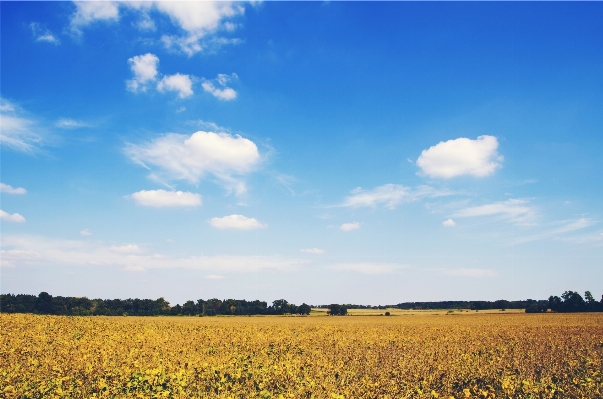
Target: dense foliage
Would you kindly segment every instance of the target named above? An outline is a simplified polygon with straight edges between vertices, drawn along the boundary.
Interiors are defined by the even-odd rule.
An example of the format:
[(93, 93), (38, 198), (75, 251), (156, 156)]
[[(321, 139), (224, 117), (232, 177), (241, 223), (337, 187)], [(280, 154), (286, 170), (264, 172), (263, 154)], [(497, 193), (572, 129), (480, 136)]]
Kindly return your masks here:
[(537, 305), (546, 306), (548, 305), (548, 301), (544, 300), (540, 300), (526, 299), (528, 300), (514, 301), (503, 300), (491, 301), (450, 301), (428, 302), (406, 302), (395, 305), (398, 309), (408, 310), (412, 309), (419, 310), (448, 309), (464, 309), (479, 310), (502, 309), (526, 309), (529, 307)]
[(225, 300), (213, 299), (206, 300), (188, 301), (181, 305), (170, 306), (169, 302), (162, 298), (156, 300), (144, 299), (109, 300), (97, 299), (89, 299), (85, 297), (72, 297), (52, 296), (45, 292), (41, 292), (38, 296), (5, 294), (0, 296), (0, 312), (5, 313), (26, 313), (64, 315), (105, 315), (110, 316), (121, 315), (144, 316), (173, 315), (202, 315), (206, 316), (223, 315), (256, 315), (309, 314), (311, 309), (309, 305), (305, 304), (298, 306), (289, 303), (283, 299), (274, 301), (270, 307), (263, 301), (250, 301), (229, 299)]
[(7, 314), (0, 314), (0, 397), (8, 399), (29, 398), (199, 398), (264, 399), (294, 398), (339, 399), (409, 398), (424, 399), (444, 398), (503, 399), (603, 398), (603, 315), (598, 313), (529, 315), (519, 313), (493, 314), (466, 312), (453, 317), (416, 314), (411, 317), (217, 317), (146, 318), (142, 317), (77, 317)]
[(585, 297), (583, 298), (579, 293), (571, 291), (567, 291), (562, 294), (560, 299), (558, 296), (550, 296), (548, 305), (551, 310), (559, 312), (603, 312), (603, 295), (600, 302), (596, 301), (590, 291), (585, 291)]

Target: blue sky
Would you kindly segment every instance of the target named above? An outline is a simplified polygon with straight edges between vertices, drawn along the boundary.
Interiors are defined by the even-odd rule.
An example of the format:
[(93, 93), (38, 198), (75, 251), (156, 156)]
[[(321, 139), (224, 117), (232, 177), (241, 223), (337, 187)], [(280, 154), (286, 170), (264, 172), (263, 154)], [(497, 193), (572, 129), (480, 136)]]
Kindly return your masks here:
[(165, 298), (174, 303), (195, 298), (286, 299), (294, 303), (335, 303), (392, 304), (404, 301), (548, 298), (569, 289), (601, 295), (603, 276), (603, 156), (603, 5), (599, 3), (457, 3), (273, 2), (249, 3), (1, 2), (1, 188), (2, 292), (117, 298)]

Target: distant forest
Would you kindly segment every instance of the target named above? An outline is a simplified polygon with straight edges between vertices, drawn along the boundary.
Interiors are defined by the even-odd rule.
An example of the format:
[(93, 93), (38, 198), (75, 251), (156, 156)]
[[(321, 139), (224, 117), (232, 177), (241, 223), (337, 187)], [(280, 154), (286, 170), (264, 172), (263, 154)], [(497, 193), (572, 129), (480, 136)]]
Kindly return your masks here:
[[(298, 306), (290, 303), (283, 299), (273, 301), (269, 307), (266, 301), (252, 301), (228, 299), (224, 300), (214, 299), (194, 301), (190, 300), (181, 305), (171, 306), (163, 297), (155, 300), (145, 299), (114, 299), (110, 300), (55, 296), (43, 292), (38, 295), (6, 294), (0, 295), (0, 313), (26, 313), (63, 315), (148, 316), (171, 315), (205, 316), (228, 315), (281, 315), (288, 314), (309, 315), (312, 307), (304, 303)], [(346, 304), (321, 305), (316, 307), (329, 309), (328, 315), (346, 315), (348, 309), (385, 309), (389, 307), (407, 310), (458, 309), (486, 310), (491, 309), (524, 309), (528, 313), (542, 313), (550, 310), (556, 312), (603, 312), (603, 297), (597, 302), (590, 292), (586, 291), (584, 297), (574, 291), (567, 291), (560, 296), (552, 296), (547, 300), (539, 300), (509, 301), (505, 300), (489, 301), (451, 301), (429, 302), (408, 302), (385, 306), (369, 306)]]

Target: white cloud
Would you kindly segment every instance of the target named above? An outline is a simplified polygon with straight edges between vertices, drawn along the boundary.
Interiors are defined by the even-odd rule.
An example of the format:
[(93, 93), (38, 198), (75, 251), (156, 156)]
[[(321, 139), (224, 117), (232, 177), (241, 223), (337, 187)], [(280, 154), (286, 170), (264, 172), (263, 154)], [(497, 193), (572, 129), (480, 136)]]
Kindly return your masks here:
[(22, 187), (16, 188), (14, 188), (10, 185), (4, 183), (0, 183), (0, 192), (10, 194), (16, 194), (20, 195), (22, 194), (26, 194), (27, 191), (23, 188)]
[(17, 223), (23, 223), (26, 221), (24, 217), (18, 213), (10, 214), (2, 210), (0, 210), (0, 219), (5, 221)]
[(428, 186), (420, 186), (415, 189), (395, 184), (386, 184), (371, 190), (364, 190), (359, 187), (351, 191), (351, 195), (346, 198), (341, 206), (352, 207), (375, 207), (379, 205), (383, 205), (390, 209), (394, 209), (399, 204), (405, 202), (412, 202), (423, 198), (445, 196), (453, 193), (446, 190), (437, 190)]
[(200, 2), (186, 1), (167, 1), (113, 2), (109, 1), (95, 2), (76, 2), (76, 12), (72, 15), (71, 22), (72, 30), (76, 33), (81, 33), (82, 28), (96, 21), (118, 21), (120, 16), (120, 9), (125, 8), (141, 14), (141, 18), (137, 25), (139, 29), (150, 30), (155, 30), (156, 26), (150, 15), (152, 11), (168, 16), (173, 25), (183, 30), (181, 35), (162, 35), (161, 40), (167, 48), (177, 47), (181, 51), (190, 56), (205, 49), (212, 49), (221, 43), (226, 44), (234, 40), (215, 36), (220, 30), (231, 31), (238, 25), (230, 21), (244, 14), (245, 9), (243, 3), (226, 1), (204, 1)]
[(252, 141), (238, 135), (234, 136), (227, 133), (219, 133), (199, 131), (190, 136), (172, 133), (156, 138), (150, 142), (139, 145), (130, 144), (126, 148), (127, 155), (135, 162), (145, 167), (152, 165), (159, 167), (168, 179), (185, 180), (195, 184), (208, 173), (219, 179), (229, 190), (234, 190), (238, 196), (246, 191), (245, 183), (234, 176), (251, 173), (260, 161), (260, 156), (256, 145)]
[(143, 13), (140, 20), (138, 20), (138, 21), (135, 25), (139, 30), (146, 31), (156, 31), (156, 25), (155, 23), (148, 14), (144, 13)]
[(1, 255), (2, 262), (17, 267), (28, 265), (52, 265), (95, 266), (99, 267), (108, 266), (118, 267), (132, 271), (141, 271), (149, 269), (186, 269), (213, 272), (218, 275), (225, 273), (242, 273), (264, 271), (287, 271), (298, 270), (301, 266), (310, 263), (307, 259), (287, 258), (279, 256), (237, 256), (227, 255), (205, 256), (171, 257), (158, 254), (125, 253), (112, 251), (111, 247), (98, 242), (83, 240), (68, 240), (52, 239), (36, 236), (19, 236), (2, 234), (1, 239), (3, 249)]
[(535, 215), (534, 209), (528, 205), (529, 201), (521, 199), (511, 199), (501, 202), (497, 202), (480, 206), (468, 207), (455, 212), (452, 216), (455, 217), (470, 217), (493, 216), (498, 216), (506, 219), (510, 219), (516, 222), (526, 223), (533, 219)]
[(39, 23), (31, 22), (29, 26), (36, 41), (49, 43), (57, 45), (60, 44), (60, 40), (53, 35), (52, 32), (47, 29), (42, 27)]
[(514, 244), (520, 244), (543, 239), (552, 238), (589, 227), (595, 224), (595, 221), (587, 218), (579, 218), (581, 219), (564, 221), (555, 223), (558, 227), (550, 228), (542, 232), (526, 236), (514, 238)]
[(351, 222), (353, 223), (345, 223), (340, 226), (340, 230), (347, 232), (350, 231), (356, 230), (360, 228), (360, 223), (356, 222)]
[(466, 138), (460, 138), (439, 143), (423, 151), (415, 163), (421, 168), (423, 174), (431, 177), (440, 178), (450, 178), (463, 175), (469, 175), (477, 177), (484, 177), (492, 174), (497, 168), (502, 167), (500, 163), (504, 158), (497, 153), (498, 143), (497, 138), (493, 136), (483, 135), (474, 140)]
[(144, 248), (140, 248), (137, 244), (126, 244), (128, 245), (116, 246), (110, 246), (109, 249), (110, 251), (125, 254), (136, 254), (145, 252)]
[(322, 254), (326, 251), (318, 248), (309, 248), (307, 249), (302, 249), (301, 252), (311, 254)]
[(442, 223), (443, 226), (448, 227), (452, 227), (456, 226), (456, 224), (452, 219), (448, 219)]
[(460, 268), (458, 269), (441, 269), (444, 274), (455, 276), (470, 277), (474, 277), (478, 278), (483, 277), (493, 277), (498, 276), (496, 272), (490, 269), (470, 268)]
[(352, 271), (367, 274), (385, 274), (394, 272), (400, 269), (408, 267), (406, 266), (394, 263), (368, 263), (346, 263), (336, 264), (329, 267), (331, 270)]
[(209, 223), (214, 227), (222, 230), (226, 229), (243, 230), (249, 230), (268, 227), (267, 225), (261, 223), (254, 218), (248, 218), (242, 215), (232, 214), (234, 215), (225, 216), (221, 218), (215, 217), (210, 219)]
[(81, 121), (79, 121), (67, 118), (60, 118), (55, 124), (55, 126), (60, 128), (67, 129), (72, 129), (84, 127), (89, 127), (90, 125)]
[(161, 79), (157, 85), (157, 90), (161, 92), (170, 91), (174, 91), (178, 92), (178, 98), (185, 98), (193, 95), (192, 85), (192, 81), (189, 75), (177, 73), (173, 75), (165, 76)]
[(224, 276), (219, 275), (215, 275), (211, 274), (213, 275), (208, 275), (204, 277), (204, 279), (213, 280), (224, 279)]
[(131, 194), (131, 197), (140, 205), (154, 207), (181, 207), (200, 206), (202, 203), (202, 196), (199, 194), (189, 192), (175, 191), (168, 191), (161, 189), (157, 190), (144, 190)]
[(78, 1), (74, 3), (76, 7), (76, 11), (71, 18), (71, 24), (72, 30), (76, 33), (81, 33), (81, 27), (88, 25), (93, 22), (98, 21), (117, 21), (119, 18), (119, 3), (115, 1)]
[(127, 60), (134, 75), (134, 78), (126, 81), (127, 90), (134, 92), (146, 92), (149, 83), (156, 81), (158, 73), (157, 66), (159, 62), (159, 58), (153, 54), (147, 52), (147, 54), (135, 56)]
[(92, 234), (92, 232), (88, 229), (84, 229), (80, 231), (79, 234), (83, 236), (91, 236)]
[(159, 2), (155, 3), (158, 10), (164, 12), (169, 15), (171, 20), (187, 33), (183, 36), (173, 36), (163, 35), (162, 40), (167, 48), (174, 46), (178, 46), (181, 50), (189, 56), (203, 50), (206, 45), (201, 40), (210, 34), (214, 33), (220, 29), (230, 30), (234, 25), (230, 24), (225, 26), (226, 21), (244, 13), (244, 8), (241, 3), (236, 3), (224, 1), (218, 1), (216, 2)]
[[(218, 74), (217, 78), (212, 81), (208, 80), (202, 83), (203, 89), (217, 98), (224, 101), (234, 100), (238, 96), (235, 90), (227, 86), (228, 83), (239, 78), (234, 72), (232, 75), (222, 74)], [(220, 87), (216, 87), (215, 83), (216, 84)]]
[(45, 142), (40, 132), (42, 131), (34, 120), (24, 117), (24, 111), (12, 103), (0, 97), (0, 144), (15, 150), (23, 152), (34, 152)]

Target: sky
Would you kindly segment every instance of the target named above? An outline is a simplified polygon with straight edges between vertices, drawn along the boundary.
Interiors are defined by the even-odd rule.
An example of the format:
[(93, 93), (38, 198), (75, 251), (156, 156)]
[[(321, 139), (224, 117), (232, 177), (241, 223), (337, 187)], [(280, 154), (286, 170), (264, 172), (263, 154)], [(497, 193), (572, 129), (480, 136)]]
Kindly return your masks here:
[(106, 298), (165, 298), (173, 304), (191, 299), (228, 298), (271, 301), (283, 298), (294, 304), (394, 304), (407, 301), (544, 299), (571, 290), (603, 295), (603, 8), (603, 3), (531, 2), (289, 2), (142, 2), (1, 2), (1, 163), (1, 292)]

